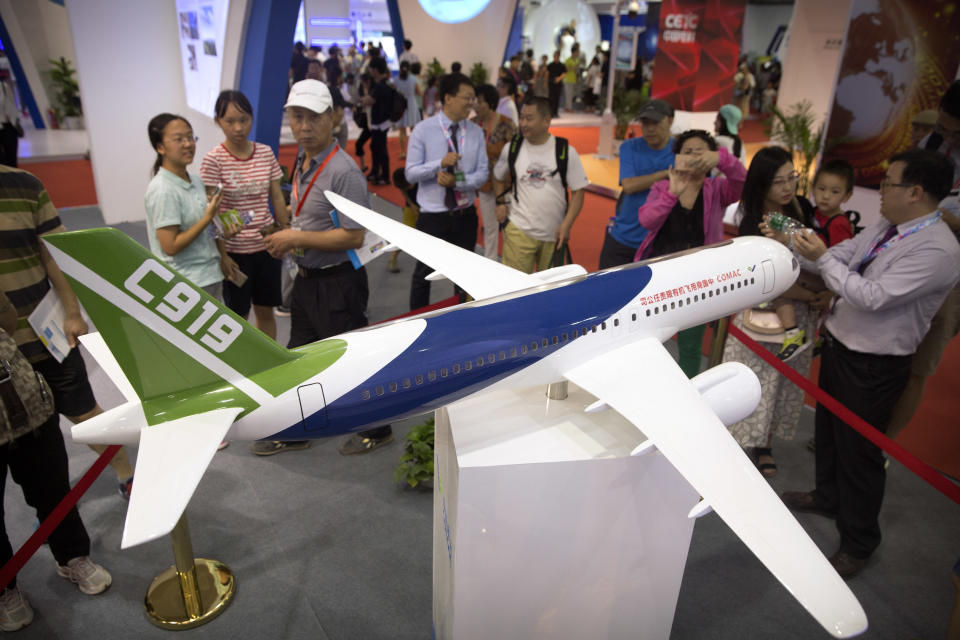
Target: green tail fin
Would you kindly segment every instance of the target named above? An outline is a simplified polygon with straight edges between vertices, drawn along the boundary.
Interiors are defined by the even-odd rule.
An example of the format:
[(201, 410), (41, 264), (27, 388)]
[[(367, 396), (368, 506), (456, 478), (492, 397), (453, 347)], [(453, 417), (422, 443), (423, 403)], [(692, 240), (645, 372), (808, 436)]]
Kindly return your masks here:
[(114, 229), (104, 228), (47, 235), (43, 237), (55, 259), (141, 399), (155, 398), (226, 381), (251, 393), (248, 379), (257, 373), (296, 359), (297, 355), (282, 347), (246, 322), (123, 233)]

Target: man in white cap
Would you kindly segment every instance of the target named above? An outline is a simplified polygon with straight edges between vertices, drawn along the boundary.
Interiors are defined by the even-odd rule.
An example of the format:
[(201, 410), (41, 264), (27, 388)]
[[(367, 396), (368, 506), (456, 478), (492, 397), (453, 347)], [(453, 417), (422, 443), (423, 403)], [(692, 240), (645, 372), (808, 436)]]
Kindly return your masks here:
[[(353, 159), (341, 148), (333, 136), (333, 101), (329, 89), (323, 82), (309, 79), (293, 84), (286, 104), (292, 132), (300, 147), (294, 170), (291, 206), (291, 228), (278, 231), (264, 239), (268, 250), (275, 258), (292, 255), (298, 266), (291, 299), (291, 329), (288, 347), (293, 348), (367, 325), (368, 282), (365, 269), (353, 267), (346, 250), (359, 248), (363, 243), (364, 229), (346, 216), (331, 216), (334, 209), (324, 195), (324, 191), (331, 190), (362, 206), (370, 206), (365, 178)], [(386, 425), (350, 436), (339, 449), (345, 455), (368, 452), (392, 440), (391, 426)], [(270, 455), (281, 451), (306, 448), (310, 441), (257, 441), (252, 450), (259, 455)]]

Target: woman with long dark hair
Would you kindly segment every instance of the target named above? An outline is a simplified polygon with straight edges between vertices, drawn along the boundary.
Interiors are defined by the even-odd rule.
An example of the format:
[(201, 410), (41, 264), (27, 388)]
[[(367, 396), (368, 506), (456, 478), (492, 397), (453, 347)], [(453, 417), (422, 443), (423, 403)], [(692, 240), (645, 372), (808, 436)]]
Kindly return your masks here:
[(253, 119), (252, 106), (244, 94), (238, 91), (227, 90), (220, 93), (215, 105), (215, 121), (224, 133), (224, 141), (206, 153), (202, 160), (200, 174), (208, 190), (222, 184), (221, 212), (235, 210), (251, 218), (245, 227), (225, 242), (226, 251), (245, 277), (228, 278), (223, 285), (224, 301), (229, 308), (243, 318), (247, 318), (252, 304), (258, 329), (270, 337), (276, 339), (275, 307), (281, 305), (281, 261), (270, 256), (266, 249), (261, 230), (288, 226), (289, 216), (281, 187), (282, 171), (271, 147), (249, 140)]
[(189, 122), (181, 116), (162, 112), (148, 123), (148, 138), (157, 155), (153, 168), (154, 177), (149, 183), (145, 197), (146, 219), (149, 243), (151, 251), (212, 297), (222, 300), (222, 283), (224, 276), (230, 274), (235, 265), (208, 229), (218, 211), (222, 193), (215, 193), (208, 202), (202, 179), (197, 174), (188, 173), (187, 167), (194, 159), (197, 139)]
[[(730, 428), (731, 433), (740, 445), (752, 453), (759, 470), (768, 478), (778, 472), (772, 456), (772, 440), (774, 434), (783, 439), (793, 439), (803, 403), (803, 392), (736, 339), (727, 339), (724, 351), (724, 361), (741, 361), (755, 372), (760, 380), (762, 392), (760, 403), (753, 414)], [(754, 156), (745, 180), (740, 207), (737, 214), (739, 235), (762, 235), (759, 225), (771, 213), (780, 213), (808, 227), (812, 226), (813, 207), (805, 198), (796, 196), (798, 177), (790, 152), (778, 147), (765, 147)], [(797, 322), (809, 335), (813, 335), (815, 315), (809, 303), (814, 299), (815, 293), (796, 284), (780, 296), (792, 301)], [(787, 363), (803, 376), (808, 376), (812, 353), (812, 348), (800, 352)], [(781, 341), (760, 343), (774, 355), (780, 350)], [(743, 329), (743, 312), (734, 316), (734, 325)]]

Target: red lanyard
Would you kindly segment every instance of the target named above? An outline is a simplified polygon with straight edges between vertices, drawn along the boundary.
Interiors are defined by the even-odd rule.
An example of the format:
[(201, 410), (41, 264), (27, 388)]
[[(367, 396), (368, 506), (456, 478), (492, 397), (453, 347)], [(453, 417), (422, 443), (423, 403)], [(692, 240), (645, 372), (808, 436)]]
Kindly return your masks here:
[(323, 171), (330, 160), (339, 150), (339, 146), (337, 143), (334, 148), (328, 155), (315, 172), (302, 198), (298, 196), (299, 176), (294, 176), (293, 187), (293, 196), (297, 201), (297, 207), (295, 211), (294, 217), (297, 218), (317, 178)]

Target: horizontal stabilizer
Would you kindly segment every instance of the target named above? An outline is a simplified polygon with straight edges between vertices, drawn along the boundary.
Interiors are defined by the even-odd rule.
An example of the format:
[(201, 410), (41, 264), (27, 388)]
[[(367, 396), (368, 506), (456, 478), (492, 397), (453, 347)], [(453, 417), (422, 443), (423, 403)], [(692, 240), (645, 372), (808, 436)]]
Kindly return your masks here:
[(331, 191), (324, 191), (325, 195), (338, 212), (346, 216), (440, 273), (463, 289), (475, 299), (479, 300), (526, 289), (543, 284), (539, 279), (433, 236), (401, 223), (355, 203)]
[(136, 474), (126, 518), (121, 548), (126, 548), (156, 539), (170, 532), (178, 521), (203, 475), (241, 408), (226, 408), (193, 415), (148, 427), (142, 428), (136, 466)]

